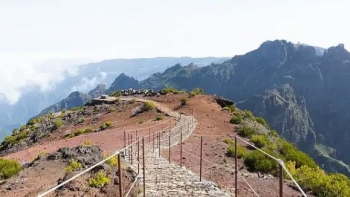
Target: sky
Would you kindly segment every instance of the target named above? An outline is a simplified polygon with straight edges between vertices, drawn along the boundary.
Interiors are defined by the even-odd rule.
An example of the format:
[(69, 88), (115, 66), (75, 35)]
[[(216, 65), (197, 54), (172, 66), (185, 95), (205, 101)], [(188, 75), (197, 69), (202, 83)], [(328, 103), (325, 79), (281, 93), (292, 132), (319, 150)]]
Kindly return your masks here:
[(170, 56), (182, 56), (201, 57), (210, 56), (229, 57), (247, 52), (257, 48), (261, 43), (267, 40), (284, 39), (294, 42), (299, 42), (326, 48), (342, 43), (347, 47), (350, 43), (350, 26), (346, 22), (350, 15), (350, 2), (343, 0), (332, 1), (316, 0), (215, 0), (115, 0), (77, 0), (55, 1), (39, 0), (35, 1), (27, 0), (10, 1), (6, 0), (0, 0), (0, 97), (12, 103), (16, 101), (21, 94), (20, 90), (29, 85), (38, 84), (44, 92), (53, 84), (62, 80), (64, 71), (74, 74), (76, 66), (85, 63), (117, 58), (136, 58)]

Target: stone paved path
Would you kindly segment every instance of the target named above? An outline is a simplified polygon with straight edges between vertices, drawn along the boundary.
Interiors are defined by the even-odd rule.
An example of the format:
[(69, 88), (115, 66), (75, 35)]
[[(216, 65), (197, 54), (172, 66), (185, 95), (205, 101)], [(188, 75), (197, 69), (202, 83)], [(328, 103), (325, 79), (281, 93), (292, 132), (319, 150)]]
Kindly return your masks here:
[[(153, 152), (153, 143), (149, 144), (146, 144), (145, 148), (146, 156), (146, 170), (145, 174), (146, 178), (146, 196), (149, 197), (166, 197), (193, 196), (197, 197), (208, 196), (214, 197), (233, 196), (224, 191), (220, 190), (213, 182), (203, 180), (199, 183), (199, 176), (188, 170), (184, 167), (180, 167), (179, 165), (169, 163), (167, 159), (158, 156), (159, 154), (156, 140), (155, 152)], [(181, 115), (176, 112), (170, 111), (160, 104), (155, 102), (156, 107), (161, 110), (166, 112), (177, 119), (177, 125), (170, 129), (166, 130), (161, 134), (160, 143), (160, 148), (163, 150), (168, 148), (169, 144), (169, 133), (171, 137), (170, 142), (171, 146), (173, 146), (180, 143), (180, 134), (183, 133), (183, 140), (187, 139), (195, 128), (196, 121), (195, 121), (194, 117)], [(133, 158), (134, 158), (133, 163), (136, 170), (137, 168), (137, 153), (134, 147)], [(142, 166), (140, 163), (140, 171)], [(143, 99), (138, 101), (144, 101)]]

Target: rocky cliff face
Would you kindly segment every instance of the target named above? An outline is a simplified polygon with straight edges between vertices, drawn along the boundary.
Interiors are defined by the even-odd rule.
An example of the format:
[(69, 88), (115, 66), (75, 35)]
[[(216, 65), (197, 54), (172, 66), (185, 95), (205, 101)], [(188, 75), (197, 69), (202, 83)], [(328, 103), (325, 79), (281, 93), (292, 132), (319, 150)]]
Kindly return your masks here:
[(85, 105), (91, 98), (90, 96), (79, 92), (72, 92), (68, 97), (53, 105), (43, 110), (38, 116), (41, 116), (50, 113), (58, 112), (63, 110), (64, 109), (69, 109), (71, 108)]
[(250, 109), (254, 114), (265, 118), (267, 122), (269, 122), (271, 127), (278, 131), (286, 139), (299, 145), (303, 150), (312, 151), (316, 143), (316, 136), (314, 130), (314, 126), (310, 116), (307, 110), (306, 102), (304, 97), (296, 95), (292, 87), (287, 84), (271, 90), (267, 90), (261, 95), (256, 95), (245, 101), (236, 104), (238, 107), (244, 109)]

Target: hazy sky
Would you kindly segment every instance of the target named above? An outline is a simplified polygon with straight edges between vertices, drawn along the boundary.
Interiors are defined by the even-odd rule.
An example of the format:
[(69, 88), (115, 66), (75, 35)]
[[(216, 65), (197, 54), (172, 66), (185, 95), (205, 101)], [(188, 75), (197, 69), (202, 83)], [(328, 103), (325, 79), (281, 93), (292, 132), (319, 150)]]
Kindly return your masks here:
[[(84, 0), (51, 1), (45, 0), (39, 1), (22, 0), (12, 1), (0, 0), (0, 99), (2, 94), (10, 101), (20, 96), (18, 90), (28, 84), (48, 84), (60, 80), (61, 73), (70, 65), (84, 62), (115, 58), (127, 58), (169, 56), (191, 56), (195, 57), (210, 56), (232, 56), (245, 53), (256, 48), (265, 40), (284, 39), (294, 42), (299, 42), (322, 47), (327, 47), (343, 43), (350, 46), (350, 26), (347, 21), (350, 17), (350, 5), (349, 1), (297, 0), (290, 1), (272, 0), (158, 0), (107, 0), (92, 1)], [(43, 90), (49, 87), (43, 86)]]

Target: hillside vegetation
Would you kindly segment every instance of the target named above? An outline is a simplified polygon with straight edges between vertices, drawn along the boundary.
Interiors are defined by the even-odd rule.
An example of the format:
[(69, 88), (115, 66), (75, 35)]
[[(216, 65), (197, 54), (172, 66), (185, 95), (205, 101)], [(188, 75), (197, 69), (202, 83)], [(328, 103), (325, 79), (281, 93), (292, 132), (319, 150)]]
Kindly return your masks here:
[[(289, 171), (305, 191), (311, 191), (318, 196), (327, 197), (346, 196), (350, 196), (350, 182), (349, 178), (342, 174), (328, 174), (319, 167), (312, 158), (305, 153), (301, 151), (295, 146), (280, 137), (276, 131), (272, 130), (263, 118), (259, 117), (254, 117), (250, 111), (237, 110), (232, 112), (231, 124), (239, 124), (238, 133), (239, 136), (249, 139), (249, 141), (257, 147), (276, 158), (282, 159)], [(277, 175), (279, 168), (279, 166), (277, 162), (266, 155), (257, 150), (246, 150), (243, 146), (238, 146), (238, 157), (243, 159), (245, 165), (249, 171), (267, 173)], [(227, 151), (227, 155), (231, 157), (235, 155), (234, 149), (235, 143), (232, 139), (226, 139), (225, 143), (229, 144)], [(289, 178), (285, 173), (284, 178)]]

